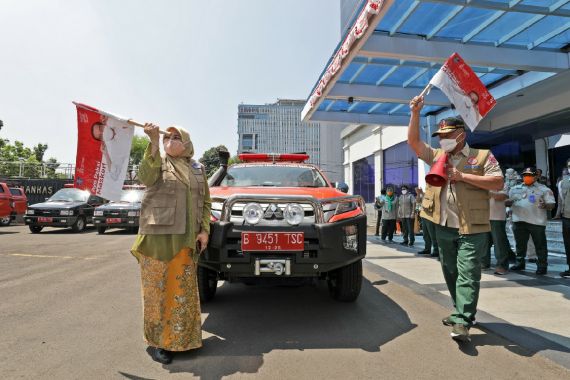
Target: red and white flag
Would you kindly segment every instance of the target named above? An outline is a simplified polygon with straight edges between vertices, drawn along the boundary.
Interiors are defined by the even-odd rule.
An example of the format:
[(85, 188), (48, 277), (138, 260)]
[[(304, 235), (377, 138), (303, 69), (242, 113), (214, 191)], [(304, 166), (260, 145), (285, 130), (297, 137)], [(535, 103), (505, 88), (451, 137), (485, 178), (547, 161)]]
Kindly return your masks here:
[(98, 110), (92, 107), (74, 102), (77, 108), (78, 126), (78, 140), (74, 187), (88, 191), (92, 194), (100, 196), (106, 199), (116, 201), (120, 200), (130, 156), (131, 145), (134, 133), (134, 127), (128, 123), (126, 119)]
[(495, 105), (496, 101), (479, 78), (473, 71), (469, 65), (455, 52), (445, 63), (442, 67), (431, 80), (430, 84), (435, 86), (445, 93), (465, 122), (469, 128), (473, 131), (481, 120)]

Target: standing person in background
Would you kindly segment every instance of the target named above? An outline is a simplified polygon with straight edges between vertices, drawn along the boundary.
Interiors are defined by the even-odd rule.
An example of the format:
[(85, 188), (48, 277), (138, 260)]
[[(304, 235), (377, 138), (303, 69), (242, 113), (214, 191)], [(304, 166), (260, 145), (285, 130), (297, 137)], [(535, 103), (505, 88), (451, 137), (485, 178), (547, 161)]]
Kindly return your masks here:
[(543, 185), (548, 186), (548, 182), (549, 182), (546, 176), (544, 176), (542, 171), (541, 169), (537, 169), (537, 182)]
[(570, 159), (567, 160), (566, 175), (564, 175), (559, 184), (559, 205), (557, 215), (560, 215), (562, 219), (562, 233), (564, 242), (566, 258), (568, 267), (568, 270), (561, 272), (560, 276), (564, 278), (570, 278), (570, 177), (567, 175), (570, 170)]
[[(425, 244), (424, 250), (418, 252), (419, 255), (429, 255), (432, 257), (439, 257), (439, 249), (437, 241), (435, 226), (432, 216), (433, 212), (433, 205), (430, 200), (426, 200), (429, 205), (425, 205), (427, 209), (424, 212), (423, 202), (425, 195), (423, 193), (422, 200), (420, 206), (420, 216), (422, 225), (423, 235), (424, 240)], [(434, 194), (430, 184), (426, 184), (426, 193), (428, 192)]]
[(374, 208), (377, 210), (376, 228), (375, 232), (375, 236), (379, 236), (379, 234), (382, 218), (382, 201), (386, 195), (386, 191), (385, 189), (381, 189), (381, 194), (375, 198)]
[(408, 193), (408, 186), (404, 185), (401, 188), (401, 194), (398, 198), (398, 217), (402, 224), (402, 229), (403, 241), (401, 245), (409, 246), (413, 246), (415, 241), (414, 223), (415, 207), (415, 195)]
[[(508, 187), (506, 183), (501, 191), (489, 191), (490, 199), (490, 213), (491, 235), (491, 242), (494, 247), (494, 251), (496, 260), (496, 265), (494, 274), (499, 275), (504, 275), (508, 272), (509, 260), (508, 256), (510, 247), (506, 233), (506, 210), (505, 201), (508, 197)], [(490, 243), (486, 257), (483, 261), (483, 264), (490, 267), (490, 253), (491, 245)]]
[(394, 188), (391, 186), (386, 186), (386, 195), (382, 201), (382, 230), (381, 239), (384, 243), (386, 241), (386, 237), (388, 237), (388, 242), (393, 242), (393, 237), (396, 226), (396, 221), (398, 205), (398, 199), (394, 193)]
[(525, 270), (525, 259), (529, 237), (530, 236), (534, 242), (538, 259), (536, 275), (545, 275), (547, 272), (547, 241), (546, 237), (547, 211), (553, 209), (555, 205), (555, 201), (552, 191), (545, 186), (537, 182), (537, 171), (532, 167), (528, 167), (523, 172), (523, 183), (512, 188), (509, 193), (509, 198), (505, 203), (512, 207), (513, 229), (516, 245), (517, 263), (509, 269), (518, 271)]
[(459, 117), (446, 118), (440, 122), (439, 128), (431, 137), (439, 136), (440, 149), (432, 148), (420, 139), (420, 113), (425, 99), (419, 95), (410, 102), (411, 116), (408, 129), (408, 143), (421, 160), (431, 166), (444, 155), (448, 155), (447, 182), (443, 187), (433, 187), (430, 193), (426, 191), (422, 205), (424, 209), (429, 208), (433, 220), (436, 225), (436, 231), (444, 277), (454, 305), (454, 310), (451, 315), (441, 320), (444, 325), (452, 326), (451, 338), (463, 342), (470, 340), (469, 330), (475, 319), (479, 295), (481, 272), (481, 260), (487, 248), (490, 229), (489, 216), (489, 190), (501, 190), (504, 184), (503, 175), (496, 159), (489, 150), (470, 148), (466, 142), (465, 122)]

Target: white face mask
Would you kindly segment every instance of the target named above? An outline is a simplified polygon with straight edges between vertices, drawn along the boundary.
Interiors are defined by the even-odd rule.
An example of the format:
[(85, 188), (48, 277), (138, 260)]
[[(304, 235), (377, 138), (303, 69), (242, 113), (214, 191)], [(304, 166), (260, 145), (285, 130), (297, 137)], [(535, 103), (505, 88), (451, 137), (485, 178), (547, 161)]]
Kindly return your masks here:
[(403, 189), (402, 191), (401, 189), (401, 193), (404, 195), (407, 194), (407, 190)]
[(457, 147), (458, 143), (456, 139), (442, 139), (438, 142), (440, 143), (440, 147), (446, 152), (448, 153), (451, 152)]

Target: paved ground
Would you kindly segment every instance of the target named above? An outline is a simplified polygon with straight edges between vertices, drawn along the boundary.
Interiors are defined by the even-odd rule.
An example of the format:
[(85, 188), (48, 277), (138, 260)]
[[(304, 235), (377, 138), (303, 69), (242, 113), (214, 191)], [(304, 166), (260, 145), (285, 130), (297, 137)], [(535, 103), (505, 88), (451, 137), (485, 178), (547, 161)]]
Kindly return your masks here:
[[(495, 325), (472, 330), (473, 338), (470, 344), (458, 345), (448, 337), (449, 329), (441, 325), (440, 319), (449, 312), (447, 296), (437, 288), (440, 281), (435, 277), (426, 284), (416, 281), (413, 274), (399, 274), (395, 268), (383, 264), (399, 259), (409, 260), (407, 267), (433, 265), (433, 260), (398, 257), (407, 254), (390, 247), (369, 243), (370, 261), (365, 263), (365, 277), (362, 295), (355, 304), (337, 303), (329, 298), (325, 287), (249, 287), (239, 284), (222, 284), (214, 302), (203, 307), (204, 347), (197, 351), (181, 355), (171, 365), (165, 366), (152, 362), (146, 353), (141, 334), (142, 330), (139, 276), (136, 261), (128, 251), (134, 236), (115, 232), (100, 236), (92, 231), (77, 235), (67, 231), (51, 230), (32, 236), (24, 226), (0, 228), (0, 317), (3, 333), (0, 342), (0, 372), (3, 378), (112, 379), (223, 378), (299, 379), (344, 378), (423, 379), (555, 379), (570, 378), (570, 371), (542, 354), (551, 351), (565, 354), (564, 349), (549, 340), (544, 340), (541, 346), (518, 344), (493, 332)], [(509, 329), (509, 321), (502, 321), (503, 327)]]

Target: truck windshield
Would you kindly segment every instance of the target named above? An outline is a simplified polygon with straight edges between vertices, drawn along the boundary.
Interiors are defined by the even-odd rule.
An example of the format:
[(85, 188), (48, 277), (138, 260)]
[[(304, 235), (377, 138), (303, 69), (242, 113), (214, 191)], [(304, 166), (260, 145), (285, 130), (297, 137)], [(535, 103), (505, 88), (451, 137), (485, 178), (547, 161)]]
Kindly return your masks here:
[(77, 189), (62, 189), (58, 191), (52, 196), (47, 201), (77, 201), (86, 202), (89, 197), (89, 192)]
[(220, 185), (220, 186), (237, 187), (257, 186), (280, 187), (328, 187), (327, 183), (319, 171), (312, 167), (308, 166), (283, 166), (270, 164), (268, 165), (251, 165), (230, 167)]
[(142, 199), (144, 192), (143, 190), (124, 190), (121, 195), (121, 197), (120, 202), (127, 203), (140, 203)]

